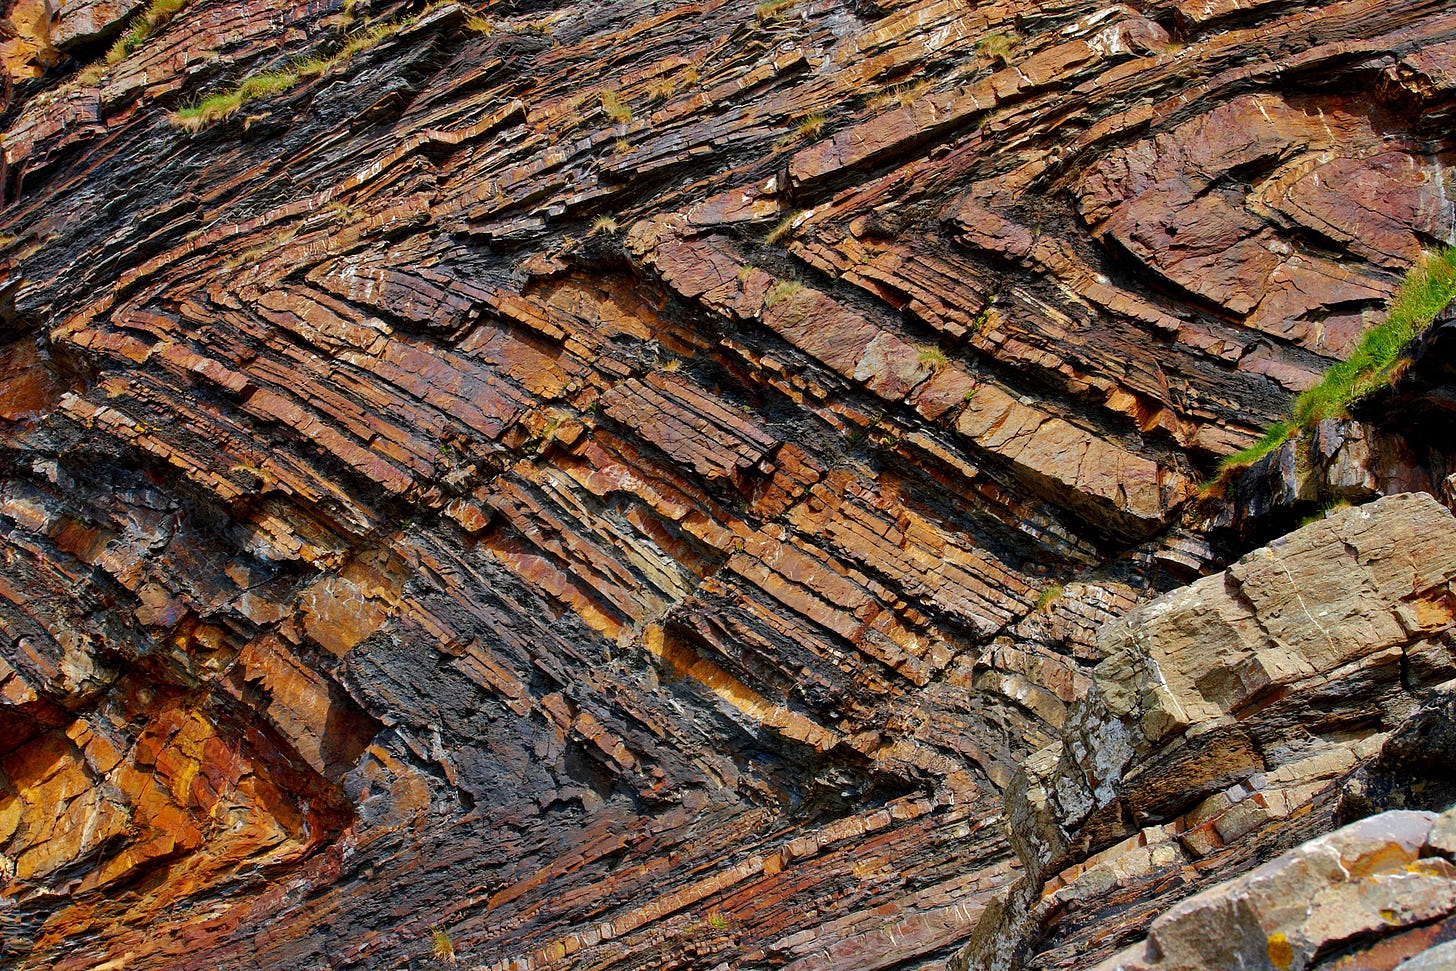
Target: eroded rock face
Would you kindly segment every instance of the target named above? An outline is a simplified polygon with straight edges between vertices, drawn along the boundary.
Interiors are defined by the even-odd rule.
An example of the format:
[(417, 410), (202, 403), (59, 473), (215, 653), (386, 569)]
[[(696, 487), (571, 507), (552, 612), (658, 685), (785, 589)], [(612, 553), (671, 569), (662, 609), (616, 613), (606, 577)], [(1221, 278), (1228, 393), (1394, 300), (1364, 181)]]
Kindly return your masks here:
[[(1191, 971), (1227, 967), (1269, 967), (1299, 971), (1316, 967), (1371, 966), (1370, 959), (1386, 968), (1407, 957), (1399, 966), (1408, 971), (1449, 956), (1456, 925), (1456, 868), (1431, 840), (1436, 830), (1434, 813), (1395, 811), (1371, 817), (1300, 846), (1235, 881), (1215, 887), (1184, 901), (1152, 923), (1147, 941), (1101, 963), (1096, 971)], [(1333, 955), (1353, 941), (1353, 954)], [(1383, 946), (1372, 946), (1371, 938), (1388, 937)], [(1443, 817), (1443, 830), (1453, 814)]]
[[(1069, 710), (1062, 738), (1034, 756), (1007, 795), (1010, 832), (1026, 867), (1022, 882), (984, 919), (979, 938), (953, 967), (1078, 967), (1126, 934), (1140, 935), (1160, 896), (1185, 894), (1333, 824), (1343, 797), (1347, 819), (1363, 794), (1370, 809), (1411, 805), (1381, 781), (1400, 766), (1413, 781), (1439, 770), (1441, 744), (1433, 742), (1434, 767), (1403, 755), (1441, 724), (1456, 667), (1450, 629), (1456, 612), (1456, 518), (1428, 494), (1404, 494), (1341, 510), (1246, 556), (1227, 569), (1142, 606), (1103, 627), (1090, 690)], [(1225, 967), (1262, 966), (1266, 938), (1281, 933), (1291, 956), (1280, 967), (1305, 967), (1327, 944), (1406, 924), (1373, 917), (1407, 892), (1434, 907), (1405, 922), (1422, 925), (1451, 911), (1439, 903), (1453, 872), (1437, 867), (1431, 888), (1404, 881), (1404, 869), (1424, 843), (1432, 814), (1409, 813), (1343, 836), (1248, 877), (1237, 888), (1205, 891), (1157, 920), (1144, 951), (1129, 951), (1105, 967)], [(1348, 853), (1357, 874), (1362, 853), (1380, 858), (1386, 837), (1406, 848), (1390, 884), (1337, 890), (1308, 928), (1273, 905), (1301, 908), (1307, 896), (1289, 881), (1327, 881), (1314, 861)], [(1344, 779), (1365, 761), (1371, 764), (1350, 784)], [(1240, 903), (1245, 893), (1265, 896), (1265, 903)], [(1423, 807), (1443, 801), (1434, 787)]]
[[(1185, 508), (1216, 460), (1252, 440), (1384, 304), (1411, 253), (1449, 236), (1456, 15), (1424, 0), (1125, 6), (925, 0), (580, 4), (188, 3), (120, 63), (83, 73), (135, 4), (7, 6), (0, 275), (0, 839), (5, 962), (23, 968), (391, 968), (428, 960), (436, 927), (472, 967), (864, 969), (933, 967), (959, 950), (1024, 867), (1007, 836), (1002, 790), (1084, 717), (1111, 619), (1222, 564), (1226, 545)], [(1319, 819), (1299, 808), (1368, 752), (1413, 696), (1393, 673), (1405, 662), (1423, 686), (1446, 670), (1445, 642), (1423, 626), (1445, 603), (1432, 593), (1368, 622), (1410, 636), (1372, 659), (1312, 638), (1324, 671), (1245, 650), (1240, 678), (1194, 675), (1163, 726), (1192, 738), (1213, 708), (1288, 687), (1287, 701), (1232, 733), (1213, 768), (1186, 767), (1203, 836), (1147, 832), (1148, 873), (1195, 845), (1233, 868), (1262, 862)], [(169, 110), (365, 36), (349, 58), (192, 135), (168, 122)], [(1327, 692), (1354, 705), (1286, 754), (1253, 741), (1323, 707)], [(1163, 909), (1162, 885), (1144, 884), (1128, 920)], [(1238, 819), (1297, 821), (1241, 842)], [(1089, 801), (1118, 841), (1144, 832)], [(1400, 482), (1375, 461), (1362, 502)], [(1127, 944), (1117, 921), (1082, 961)], [(1426, 442), (1417, 460), (1433, 476), (1449, 445)], [(1272, 788), (1256, 779), (1321, 757)]]

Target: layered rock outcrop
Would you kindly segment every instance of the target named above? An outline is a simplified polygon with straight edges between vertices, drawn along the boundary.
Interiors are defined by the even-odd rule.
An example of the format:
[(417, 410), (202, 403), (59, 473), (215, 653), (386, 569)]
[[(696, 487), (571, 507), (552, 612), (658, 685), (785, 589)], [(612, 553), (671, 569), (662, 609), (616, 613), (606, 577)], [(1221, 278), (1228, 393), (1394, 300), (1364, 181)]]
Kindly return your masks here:
[(1371, 967), (1394, 967), (1404, 971), (1449, 967), (1456, 954), (1456, 868), (1451, 865), (1449, 836), (1456, 814), (1395, 811), (1361, 821), (1301, 846), (1241, 878), (1184, 901), (1151, 924), (1147, 941), (1105, 961), (1097, 971), (1139, 971), (1271, 966), (1285, 969)]
[[(1428, 810), (1447, 806), (1438, 781), (1446, 773), (1440, 745), (1433, 764), (1399, 753), (1402, 724), (1441, 719), (1445, 706), (1424, 714), (1419, 706), (1450, 695), (1456, 670), (1451, 633), (1456, 611), (1456, 518), (1428, 494), (1406, 494), (1334, 512), (1219, 572), (1136, 609), (1101, 629), (1102, 661), (1091, 671), (1091, 688), (1069, 713), (1062, 739), (1033, 756), (1008, 794), (1009, 829), (1025, 867), (1021, 880), (984, 919), (976, 941), (953, 962), (953, 967), (1077, 967), (1128, 933), (1140, 934), (1168, 900), (1208, 885), (1276, 850), (1332, 828), (1341, 816), (1395, 805)], [(1363, 784), (1351, 774), (1365, 762), (1379, 775), (1388, 761), (1431, 780), (1430, 791), (1392, 799), (1390, 786)], [(1228, 940), (1210, 924), (1205, 929), (1208, 967), (1239, 966)], [(1320, 920), (1344, 921), (1343, 903), (1332, 899)], [(1203, 905), (1188, 903), (1177, 912), (1202, 921)], [(1254, 905), (1258, 919), (1283, 920)], [(1154, 941), (1148, 955), (1173, 953)]]
[[(1003, 792), (1053, 765), (1042, 754), (1085, 723), (1122, 656), (1097, 630), (1140, 604), (1227, 563), (1272, 529), (1193, 506), (1195, 487), (1380, 315), (1406, 261), (1451, 236), (1456, 14), (1431, 1), (972, 5), (956, 1), (12, 4), (6, 7), (0, 228), (0, 961), (19, 968), (405, 968), (427, 962), (442, 932), (462, 963), (488, 968), (937, 967), (1008, 912), (1052, 858), (1012, 848)], [(1371, 627), (1405, 637), (1369, 666), (1272, 668), (1258, 646), (1186, 718), (1299, 686), (1249, 725), (1225, 772), (1198, 780), (1218, 868), (1232, 874), (1314, 834), (1329, 818), (1304, 812), (1446, 669), (1430, 595)], [(1322, 678), (1357, 694), (1307, 748), (1330, 762), (1265, 842), (1232, 834), (1229, 811), (1259, 816), (1255, 731), (1326, 704)], [(1361, 501), (1401, 488), (1396, 464), (1439, 492), (1450, 445), (1438, 439), (1373, 451)], [(1040, 826), (1070, 863), (1073, 843), (1138, 837), (1147, 821), (1071, 817)], [(238, 111), (191, 131), (173, 112), (250, 79)], [(1161, 882), (1128, 892), (1154, 913), (1178, 895)]]

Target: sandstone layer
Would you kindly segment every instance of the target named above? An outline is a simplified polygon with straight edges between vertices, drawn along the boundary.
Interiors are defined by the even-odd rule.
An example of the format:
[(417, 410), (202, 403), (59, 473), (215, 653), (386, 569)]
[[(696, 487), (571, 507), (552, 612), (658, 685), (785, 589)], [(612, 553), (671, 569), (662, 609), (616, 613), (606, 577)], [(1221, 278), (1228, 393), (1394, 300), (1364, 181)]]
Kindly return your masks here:
[[(1273, 967), (1282, 969), (1384, 967), (1415, 971), (1450, 967), (1456, 956), (1456, 869), (1452, 866), (1450, 837), (1456, 813), (1392, 811), (1358, 822), (1292, 850), (1243, 877), (1187, 899), (1152, 923), (1147, 941), (1105, 961), (1097, 971), (1200, 971), (1213, 966)], [(1389, 935), (1373, 944), (1368, 938), (1373, 935)], [(1358, 943), (1339, 953), (1352, 939)]]
[[(1378, 659), (1312, 638), (1309, 665), (1273, 660), (1245, 623), (1237, 678), (1193, 672), (1136, 752), (1215, 724), (1232, 751), (1187, 808), (1117, 793), (1144, 814), (1122, 819), (1095, 799), (1029, 831), (1016, 816), (1111, 686), (1105, 674), (1134, 655), (1102, 625), (1230, 561), (1330, 498), (1303, 465), (1269, 471), (1270, 516), (1247, 519), (1191, 501), (1220, 458), (1247, 444), (1371, 322), (1421, 249), (1452, 238), (1456, 13), (1437, 0), (974, 4), (960, 0), (511, 2), (431, 5), (374, 0), (179, 4), (121, 59), (101, 61), (140, 3), (14, 1), (5, 7), (0, 205), (0, 963), (22, 969), (424, 967), (442, 935), (472, 968), (938, 968), (993, 926), (1019, 955), (1083, 935), (1062, 963), (1095, 964), (1201, 880), (1150, 878), (1101, 935), (1037, 910), (1041, 886), (1088, 853), (1163, 826), (1181, 862), (1229, 878), (1334, 824), (1317, 804), (1448, 673), (1442, 575), (1370, 576)], [(1330, 488), (1359, 503), (1386, 492), (1441, 491), (1451, 448), (1393, 425), (1328, 427)], [(191, 132), (171, 113), (308, 56), (328, 66)], [(1360, 538), (1358, 511), (1304, 535), (1311, 555)], [(1258, 737), (1314, 712), (1304, 748), (1270, 755)], [(1287, 692), (1241, 733), (1222, 721), (1271, 689)], [(1432, 503), (1401, 498), (1395, 519), (1437, 529)], [(1229, 811), (1267, 825), (1235, 834)]]
[[(1447, 783), (1456, 747), (1429, 736), (1448, 716), (1456, 667), (1451, 634), (1456, 611), (1456, 518), (1428, 494), (1402, 494), (1333, 512), (1214, 574), (1135, 609), (1102, 629), (1090, 688), (1069, 712), (1061, 739), (1032, 756), (1007, 794), (1012, 839), (1025, 866), (1019, 882), (986, 913), (974, 941), (951, 962), (954, 968), (1086, 967), (1087, 956), (1122, 938), (1148, 933), (1145, 967), (1255, 967), (1252, 930), (1219, 925), (1206, 904), (1233, 891), (1204, 889), (1278, 848), (1320, 834), (1344, 819), (1383, 808), (1444, 809), (1456, 796)], [(1450, 913), (1437, 905), (1445, 889), (1398, 882), (1383, 890), (1421, 914), (1364, 926), (1369, 914), (1332, 884), (1328, 900), (1300, 891), (1282, 877), (1231, 910), (1265, 928), (1264, 938), (1283, 934), (1301, 968), (1330, 953), (1325, 945), (1426, 924)], [(1426, 834), (1406, 839), (1397, 824), (1393, 839), (1413, 862)], [(1203, 890), (1152, 924), (1167, 899)], [(1285, 869), (1325, 883), (1325, 871), (1286, 862)], [(1376, 827), (1369, 835), (1371, 860), (1380, 857), (1386, 830)], [(1319, 842), (1299, 851), (1305, 861), (1329, 855)], [(1140, 970), (1143, 951), (1129, 950), (1119, 959)], [(1350, 850), (1348, 868), (1359, 874), (1362, 850)], [(1291, 923), (1296, 909), (1311, 921), (1303, 930)], [(1416, 778), (1390, 785), (1402, 771)]]

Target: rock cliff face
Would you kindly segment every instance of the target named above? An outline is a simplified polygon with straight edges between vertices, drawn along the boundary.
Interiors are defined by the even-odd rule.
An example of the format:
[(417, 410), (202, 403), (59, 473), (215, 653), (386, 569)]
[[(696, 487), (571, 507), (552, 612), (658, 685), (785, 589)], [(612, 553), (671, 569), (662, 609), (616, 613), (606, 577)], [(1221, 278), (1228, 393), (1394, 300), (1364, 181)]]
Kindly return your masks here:
[[(1079, 967), (1113, 940), (1143, 932), (1169, 899), (1218, 882), (1269, 852), (1379, 808), (1445, 808), (1453, 796), (1445, 782), (1456, 746), (1429, 738), (1430, 723), (1444, 721), (1456, 662), (1450, 635), (1456, 612), (1456, 519), (1430, 495), (1405, 494), (1338, 511), (1246, 556), (1231, 567), (1144, 605), (1102, 628), (1090, 690), (1071, 708), (1061, 740), (1035, 754), (1007, 794), (1012, 838), (1025, 867), (1020, 883), (998, 901), (952, 967)], [(1298, 936), (1279, 911), (1281, 894), (1308, 919), (1298, 968), (1308, 967), (1331, 946), (1452, 915), (1456, 900), (1442, 904), (1450, 874), (1438, 866), (1438, 887), (1406, 886), (1411, 901), (1428, 898), (1432, 910), (1366, 927), (1336, 890), (1324, 901), (1281, 878), (1232, 910), (1249, 926), (1222, 926), (1192, 903), (1159, 920), (1176, 930), (1149, 933), (1146, 967), (1258, 967), (1241, 942), (1262, 924), (1259, 948), (1275, 933)], [(1403, 792), (1382, 780), (1403, 770), (1415, 775)], [(1144, 968), (1139, 947), (1126, 955), (1128, 971)], [(1348, 868), (1360, 875), (1363, 850), (1350, 850)], [(1401, 867), (1415, 859), (1425, 831), (1407, 849)], [(1225, 899), (1225, 891), (1206, 891), (1198, 900)], [(1329, 854), (1315, 846), (1301, 860)], [(1427, 712), (1418, 706), (1434, 700), (1442, 708)], [(1367, 762), (1366, 778), (1351, 772)]]
[[(1184, 901), (1150, 926), (1147, 943), (1110, 958), (1096, 971), (1142, 971), (1223, 967), (1330, 968), (1397, 967), (1402, 971), (1431, 971), (1449, 967), (1456, 958), (1456, 869), (1451, 866), (1451, 836), (1456, 813), (1394, 811), (1367, 819), (1301, 846), (1241, 878)], [(1370, 938), (1388, 935), (1372, 944)]]
[[(403, 968), (446, 959), (488, 968), (926, 968), (977, 961), (1088, 968), (1144, 935), (1149, 916), (1360, 814), (1426, 798), (1387, 739), (1449, 678), (1453, 522), (1431, 498), (1392, 498), (1338, 514), (1206, 578), (1330, 501), (1443, 490), (1452, 444), (1391, 417), (1452, 400), (1436, 350), (1381, 412), (1323, 426), (1215, 501), (1194, 500), (1218, 459), (1245, 445), (1372, 322), (1421, 248), (1456, 237), (1456, 12), (1438, 0), (972, 4), (961, 0), (447, 3), (10, 0), (0, 30), (5, 135), (0, 185), (0, 964), (21, 968)], [(252, 96), (216, 122), (182, 127), (173, 112), (253, 78)]]

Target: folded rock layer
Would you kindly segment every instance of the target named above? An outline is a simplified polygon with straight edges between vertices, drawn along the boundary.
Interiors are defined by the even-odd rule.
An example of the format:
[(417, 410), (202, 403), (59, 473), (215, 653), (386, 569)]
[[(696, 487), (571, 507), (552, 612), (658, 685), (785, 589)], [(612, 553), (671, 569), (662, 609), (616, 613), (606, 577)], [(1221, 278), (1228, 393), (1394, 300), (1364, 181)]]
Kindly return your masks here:
[[(1032, 885), (1014, 802), (1125, 652), (1097, 630), (1138, 605), (1220, 567), (1327, 498), (1441, 490), (1450, 443), (1348, 422), (1323, 427), (1319, 464), (1267, 468), (1268, 515), (1250, 524), (1192, 500), (1219, 460), (1247, 444), (1376, 320), (1412, 258), (1455, 235), (1456, 13), (1434, 0), (1132, 4), (839, 0), (436, 3), (14, 0), (0, 25), (0, 861), (0, 964), (21, 968), (404, 968), (454, 956), (472, 968), (907, 968), (940, 967)], [(1349, 667), (1353, 633), (1284, 658), (1249, 642), (1232, 670), (1203, 656), (1146, 707), (1143, 729), (1172, 732)], [(1366, 740), (1338, 757), (1365, 758), (1444, 670), (1445, 634), (1423, 626), (1446, 603), (1436, 593), (1368, 621), (1397, 645), (1362, 707), (1321, 731)], [(1229, 877), (1313, 833), (1278, 827), (1225, 857)], [(1237, 730), (1220, 792), (1269, 764)], [(1076, 953), (1083, 967), (1127, 944), (1116, 925)], [(1136, 819), (1107, 821), (1090, 853), (1143, 830)], [(1151, 914), (1192, 885), (1129, 890)], [(1236, 597), (1224, 621), (1253, 637)]]

